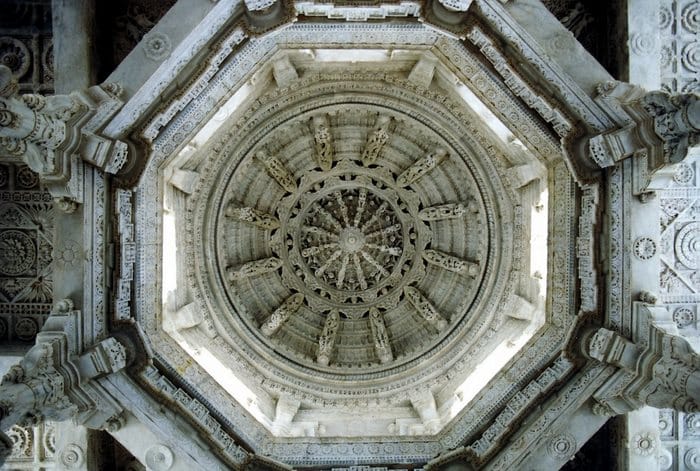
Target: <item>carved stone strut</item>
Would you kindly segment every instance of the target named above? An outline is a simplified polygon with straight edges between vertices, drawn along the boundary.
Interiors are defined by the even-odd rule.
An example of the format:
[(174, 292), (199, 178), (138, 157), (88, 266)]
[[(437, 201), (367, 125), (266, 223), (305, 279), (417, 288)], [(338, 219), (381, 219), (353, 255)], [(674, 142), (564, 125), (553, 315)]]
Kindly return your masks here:
[(468, 211), (474, 214), (478, 213), (478, 207), (474, 201), (466, 205), (459, 203), (450, 203), (426, 208), (420, 211), (419, 216), (423, 221), (434, 221), (452, 219), (457, 219), (465, 215)]
[(327, 316), (322, 333), (319, 337), (317, 362), (326, 367), (330, 362), (335, 344), (336, 337), (339, 329), (340, 316), (338, 310), (332, 310)]
[(315, 156), (317, 165), (324, 171), (329, 171), (332, 166), (334, 153), (332, 136), (330, 130), (330, 123), (326, 114), (313, 117)]
[(404, 293), (409, 302), (424, 319), (439, 331), (443, 330), (447, 326), (447, 322), (430, 302), (415, 288), (408, 286), (404, 287)]
[(290, 316), (297, 312), (301, 306), (304, 300), (304, 296), (300, 293), (296, 293), (285, 300), (282, 305), (275, 310), (267, 321), (261, 326), (261, 330), (264, 335), (268, 337), (272, 335), (288, 320)]
[(258, 151), (256, 154), (256, 158), (263, 163), (268, 174), (285, 190), (290, 193), (294, 192), (297, 188), (296, 182), (292, 174), (280, 160), (273, 156), (268, 155), (262, 151)]
[(632, 327), (632, 340), (628, 340), (617, 333), (601, 327), (584, 338), (582, 346), (585, 354), (592, 359), (618, 367), (619, 371), (593, 394), (598, 404), (594, 412), (609, 415), (621, 414), (648, 405), (659, 408), (672, 408), (686, 412), (700, 412), (700, 357), (685, 339), (679, 335), (676, 325), (667, 307), (635, 302), (633, 319), (635, 323)]
[(479, 264), (474, 262), (469, 261), (458, 258), (433, 249), (428, 249), (423, 252), (423, 257), (428, 263), (455, 273), (465, 273), (472, 277), (476, 277), (479, 272)]
[(230, 202), (225, 211), (225, 215), (230, 218), (237, 221), (243, 222), (262, 229), (277, 229), (280, 225), (279, 220), (273, 216), (250, 207), (238, 207), (231, 203)]
[(364, 165), (370, 165), (376, 163), (384, 146), (389, 139), (389, 126), (391, 122), (390, 116), (378, 115), (374, 130), (369, 135), (362, 154), (361, 159)]
[(369, 313), (369, 320), (374, 342), (375, 350), (381, 363), (387, 363), (393, 360), (393, 356), (386, 327), (382, 316), (378, 309), (374, 308), (370, 308)]
[(227, 268), (227, 279), (232, 282), (240, 280), (249, 277), (261, 275), (275, 271), (282, 266), (282, 262), (279, 258), (273, 257), (257, 260), (246, 263), (237, 268), (231, 267)]
[(402, 187), (405, 187), (415, 182), (423, 176), (438, 166), (447, 156), (447, 152), (443, 149), (438, 149), (433, 153), (429, 154), (417, 161), (402, 173), (397, 179), (397, 184)]

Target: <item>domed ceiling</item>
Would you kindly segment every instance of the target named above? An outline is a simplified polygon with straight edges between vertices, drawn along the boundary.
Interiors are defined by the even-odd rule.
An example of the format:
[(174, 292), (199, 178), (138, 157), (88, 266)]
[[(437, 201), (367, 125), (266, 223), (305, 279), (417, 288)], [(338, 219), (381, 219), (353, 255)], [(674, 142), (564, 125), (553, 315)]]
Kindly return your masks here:
[[(337, 456), (352, 443), (354, 455), (396, 462), (427, 460), (485, 426), (494, 406), (510, 398), (519, 378), (530, 377), (541, 385), (524, 393), (528, 399), (512, 409), (518, 413), (569, 373), (574, 364), (559, 354), (575, 301), (570, 247), (577, 195), (558, 140), (571, 129), (563, 114), (540, 98), (534, 112), (519, 96), (531, 99), (525, 79), (507, 66), (499, 72), (523, 84), (516, 95), (494, 71), (492, 60), (500, 52), (478, 23), (471, 25), (471, 45), (423, 25), (335, 24), (331, 30), (315, 24), (290, 25), (249, 40), (239, 27), (225, 32), (186, 94), (173, 96), (143, 127), (142, 136), (153, 141), (153, 159), (147, 163), (135, 194), (137, 261), (135, 304), (158, 361), (194, 396), (211, 405), (245, 442), (258, 444), (265, 454), (288, 463), (315, 465), (343, 462)], [(160, 275), (153, 279), (148, 274), (154, 265)], [(300, 447), (308, 453), (300, 462)]]
[(406, 109), (419, 107), (389, 96), (392, 85), (367, 80), (362, 95), (354, 91), (358, 83), (323, 79), (285, 97), (292, 103), (285, 111), (262, 109), (249, 118), (262, 120), (250, 136), (234, 135), (206, 164), (216, 179), (202, 178), (210, 187), (195, 190), (197, 210), (190, 224), (203, 227), (202, 240), (192, 239), (192, 264), (201, 270), (202, 295), (210, 299), (224, 332), (237, 332), (252, 344), (261, 344), (304, 374), (350, 384), (386, 377), (400, 367), (404, 369), (436, 348), (448, 334), (466, 330), (481, 316), (492, 317), (495, 305), (485, 302), (492, 293), (498, 243), (492, 183), (486, 183), (485, 175), (497, 176), (488, 159), (479, 158), (474, 149), (466, 146), (424, 112), (413, 119)]

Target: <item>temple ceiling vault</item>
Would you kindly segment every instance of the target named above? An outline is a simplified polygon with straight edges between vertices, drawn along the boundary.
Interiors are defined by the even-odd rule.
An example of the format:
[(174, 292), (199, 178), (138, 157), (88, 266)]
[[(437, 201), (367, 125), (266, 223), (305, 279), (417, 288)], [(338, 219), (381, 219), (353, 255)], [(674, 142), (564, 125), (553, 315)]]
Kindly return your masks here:
[[(697, 94), (671, 97), (615, 81), (539, 2), (437, 1), (371, 5), (224, 0), (190, 9), (180, 1), (148, 32), (103, 85), (56, 97), (21, 96), (10, 69), (0, 69), (2, 146), (12, 158), (7, 185), (21, 186), (23, 169), (34, 170), (64, 215), (56, 220), (53, 254), (66, 271), (75, 265), (69, 248), (84, 244), (91, 260), (75, 279), (59, 280), (57, 290), (69, 298), (57, 304), (29, 355), (2, 383), (22, 405), (21, 386), (42, 363), (70, 373), (67, 402), (51, 402), (47, 418), (77, 417), (90, 427), (105, 428), (132, 447), (140, 447), (123, 429), (130, 419), (166, 435), (170, 448), (146, 455), (183, 466), (295, 468), (361, 464), (404, 463), (434, 469), (459, 462), (466, 469), (503, 469), (530, 464), (561, 466), (610, 417), (646, 405), (697, 410), (697, 353), (677, 329), (690, 314), (670, 316), (653, 287), (628, 278), (624, 267), (653, 259), (659, 250), (653, 234), (629, 241), (631, 214), (651, 214), (652, 191), (665, 191), (670, 169), (693, 176), (698, 123)], [(663, 245), (664, 263), (690, 290), (683, 299), (693, 299), (697, 225), (689, 211), (679, 210)], [(1, 243), (17, 247), (3, 265), (2, 274), (25, 273), (48, 248), (33, 243), (54, 227), (37, 223), (37, 203), (16, 208), (29, 219), (3, 230)], [(210, 449), (181, 437), (185, 458), (171, 450), (178, 430), (203, 440)], [(176, 427), (158, 407), (160, 401), (182, 419)], [(8, 405), (7, 421), (22, 411)]]

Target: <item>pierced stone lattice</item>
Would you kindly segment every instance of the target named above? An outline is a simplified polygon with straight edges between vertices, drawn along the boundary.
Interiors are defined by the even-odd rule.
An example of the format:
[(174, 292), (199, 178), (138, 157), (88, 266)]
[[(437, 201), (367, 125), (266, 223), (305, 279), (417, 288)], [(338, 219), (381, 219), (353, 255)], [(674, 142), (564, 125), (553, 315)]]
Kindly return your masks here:
[(347, 291), (365, 290), (389, 276), (402, 252), (402, 226), (388, 202), (364, 187), (338, 190), (317, 200), (308, 211), (302, 230), (301, 253), (307, 265), (314, 271), (314, 275), (328, 284)]

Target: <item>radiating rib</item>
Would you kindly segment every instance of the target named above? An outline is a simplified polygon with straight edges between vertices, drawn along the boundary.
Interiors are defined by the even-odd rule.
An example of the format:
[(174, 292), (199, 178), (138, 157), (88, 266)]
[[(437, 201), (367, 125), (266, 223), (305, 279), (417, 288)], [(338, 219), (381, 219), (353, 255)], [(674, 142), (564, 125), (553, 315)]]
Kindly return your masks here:
[(342, 284), (345, 278), (347, 268), (349, 261), (349, 254), (345, 254), (341, 263), (341, 266), (338, 272), (336, 284), (337, 287), (340, 288), (342, 287)]
[(354, 217), (353, 226), (358, 228), (365, 207), (367, 196), (367, 191), (365, 188), (361, 188), (359, 192), (358, 202), (356, 212)]
[(401, 224), (395, 224), (373, 232), (365, 236), (367, 240), (368, 239), (376, 237), (380, 235), (386, 235), (392, 233), (397, 232), (401, 230)]
[(388, 203), (387, 202), (383, 202), (377, 209), (370, 219), (365, 222), (361, 228), (363, 231), (370, 227), (372, 224), (378, 220), (386, 209), (388, 205)]
[(391, 247), (384, 245), (379, 245), (371, 243), (366, 243), (365, 246), (379, 251), (385, 253), (395, 256), (399, 256), (402, 252), (401, 248), (397, 247)]
[(353, 257), (353, 261), (355, 269), (356, 274), (359, 282), (362, 289), (367, 289), (368, 286), (361, 265), (360, 259), (358, 254), (354, 252)]
[(389, 272), (378, 262), (374, 259), (371, 255), (364, 251), (361, 251), (361, 254), (364, 259), (374, 267), (384, 276), (388, 276)]
[(301, 253), (304, 258), (321, 253), (322, 251), (338, 247), (338, 243), (327, 243), (329, 244), (324, 244), (317, 246), (310, 247), (303, 249)]
[(348, 213), (348, 209), (342, 196), (340, 192), (336, 192), (334, 195), (339, 206), (342, 218), (346, 226), (350, 225)]
[(315, 276), (320, 277), (331, 265), (343, 252), (342, 250), (337, 250), (326, 260), (324, 264), (315, 271)]
[(326, 209), (319, 205), (316, 211), (323, 216), (338, 232), (342, 231), (343, 227), (341, 223), (330, 213)]
[(313, 234), (322, 235), (327, 237), (333, 240), (337, 240), (338, 239), (338, 235), (334, 234), (331, 232), (319, 227), (313, 226), (309, 226), (305, 225), (301, 228), (305, 231)]

